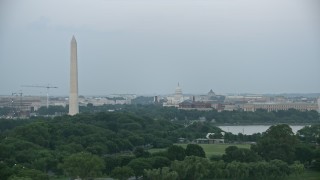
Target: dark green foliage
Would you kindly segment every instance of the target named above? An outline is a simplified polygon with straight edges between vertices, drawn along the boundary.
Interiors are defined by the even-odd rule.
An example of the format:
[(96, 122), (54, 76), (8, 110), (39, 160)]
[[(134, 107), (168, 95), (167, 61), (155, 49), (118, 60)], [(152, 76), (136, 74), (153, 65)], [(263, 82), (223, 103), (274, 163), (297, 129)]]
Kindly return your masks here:
[(137, 158), (130, 161), (131, 162), (127, 165), (132, 169), (133, 169), (134, 173), (136, 177), (142, 176), (143, 174), (144, 169), (152, 169), (152, 166), (150, 160), (143, 158)]
[(8, 166), (5, 162), (0, 162), (0, 177), (4, 179), (6, 179), (10, 177), (10, 176), (14, 174), (13, 169)]
[(228, 146), (230, 147), (226, 148), (225, 153), (222, 157), (222, 159), (226, 162), (238, 161), (241, 162), (256, 162), (262, 159), (253, 151), (249, 149), (243, 148), (239, 148), (235, 146)]
[(226, 165), (227, 165), (224, 161), (220, 160), (221, 161), (216, 161), (210, 162), (209, 167), (208, 166), (209, 171), (206, 177), (208, 178), (206, 179), (212, 179), (227, 178), (229, 175), (228, 171), (226, 169)]
[(134, 176), (134, 172), (130, 167), (124, 166), (122, 167), (116, 167), (116, 168), (112, 170), (111, 175), (111, 177), (121, 180), (126, 180), (131, 177)]
[[(0, 179), (47, 179), (47, 173), (58, 175), (63, 175), (63, 170), (71, 177), (77, 174), (87, 173), (91, 177), (103, 174), (121, 178), (126, 178), (133, 175), (141, 177), (145, 171), (156, 176), (154, 177), (168, 177), (173, 179), (178, 176), (182, 179), (188, 179), (239, 178), (266, 179), (265, 177), (276, 179), (280, 179), (295, 171), (301, 171), (301, 164), (293, 164), (289, 166), (282, 161), (291, 163), (295, 160), (308, 164), (315, 169), (320, 169), (320, 152), (314, 146), (315, 137), (309, 131), (316, 132), (317, 127), (301, 131), (296, 138), (285, 125), (273, 126), (264, 135), (246, 136), (242, 135), (234, 136), (229, 134), (230, 139), (235, 138), (235, 141), (253, 139), (258, 139), (257, 146), (252, 146), (252, 150), (231, 147), (226, 149), (225, 162), (220, 161), (222, 156), (214, 158), (212, 162), (200, 157), (205, 157), (205, 153), (200, 146), (193, 144), (188, 145), (186, 150), (179, 146), (171, 146), (181, 137), (192, 140), (198, 137), (204, 137), (208, 132), (221, 133), (220, 129), (207, 122), (196, 122), (186, 128), (175, 121), (168, 121), (163, 119), (162, 115), (179, 117), (186, 113), (187, 116), (196, 117), (198, 112), (186, 112), (169, 108), (150, 107), (150, 112), (146, 112), (138, 105), (133, 114), (116, 112), (91, 114), (85, 113), (74, 116), (63, 116), (52, 119), (36, 118), (28, 120), (15, 120), (11, 122), (4, 120), (0, 120), (0, 150)], [(167, 151), (151, 154), (140, 147), (148, 148), (153, 147), (169, 147)], [(157, 116), (158, 120), (151, 118), (158, 110), (162, 112)], [(136, 110), (146, 116), (135, 116)], [(82, 172), (78, 169), (91, 169), (91, 173), (87, 171)], [(261, 155), (267, 162), (262, 161), (257, 154)], [(304, 142), (297, 142), (297, 137)], [(78, 167), (71, 169), (76, 165), (84, 165)], [(87, 158), (81, 156), (83, 152)], [(178, 160), (173, 163), (169, 160)]]
[(318, 124), (316, 125), (306, 126), (298, 131), (297, 134), (298, 137), (303, 141), (309, 143), (316, 144), (316, 143), (320, 144), (320, 125)]
[(168, 152), (166, 151), (160, 151), (152, 153), (152, 156), (158, 156), (167, 157), (168, 159)]
[(171, 163), (171, 162), (168, 158), (161, 156), (155, 156), (150, 158), (150, 162), (152, 166), (153, 169), (156, 169), (164, 167), (168, 167)]
[(22, 126), (26, 124), (30, 123), (31, 120), (26, 120), (20, 121), (22, 120), (14, 120), (14, 121), (10, 119), (0, 119), (0, 133), (4, 133), (4, 132), (12, 129), (18, 126)]
[(178, 173), (175, 171), (170, 170), (168, 167), (163, 167), (165, 168), (154, 169), (148, 170), (144, 170), (144, 178), (148, 179), (149, 180), (176, 180), (178, 177)]
[(296, 177), (302, 174), (303, 173), (305, 168), (304, 169), (304, 165), (298, 162), (293, 163), (295, 164), (290, 165), (290, 173), (295, 175)]
[(212, 155), (210, 158), (211, 161), (218, 161), (222, 160), (222, 155)]
[(169, 146), (173, 144), (173, 142), (167, 139), (163, 138), (155, 138), (152, 143), (153, 144), (155, 148), (164, 148)]
[(226, 172), (228, 172), (228, 177), (234, 179), (245, 179), (249, 177), (249, 173), (250, 169), (248, 164), (246, 163), (241, 163), (236, 161), (232, 161), (232, 162), (227, 164), (226, 167)]
[(102, 159), (95, 155), (94, 155), (87, 153), (79, 152), (81, 153), (73, 154), (64, 159), (64, 161), (61, 167), (67, 175), (68, 175), (74, 178), (79, 177), (84, 180), (89, 178), (93, 178), (98, 176), (102, 174), (102, 170), (104, 169), (104, 163)]
[(67, 107), (59, 106), (51, 106), (51, 104), (48, 108), (44, 106), (41, 107), (36, 111), (40, 114), (38, 115), (49, 115), (62, 114), (66, 114), (68, 111)]
[(226, 132), (224, 138), (226, 143), (243, 142), (257, 142), (262, 136), (262, 134), (260, 133), (255, 133), (251, 135), (248, 135), (240, 133), (236, 135), (237, 134), (233, 134), (229, 132)]
[(15, 175), (9, 178), (12, 179), (20, 179), (29, 178), (33, 180), (49, 180), (49, 178), (47, 174), (42, 172), (38, 170), (32, 169), (30, 169), (26, 167), (18, 165), (15, 165), (13, 168), (14, 172), (15, 170)]
[(119, 167), (117, 166), (121, 166), (121, 160), (115, 156), (106, 156), (108, 157), (104, 157), (105, 168), (104, 172), (107, 174), (110, 174), (114, 168)]
[[(130, 112), (138, 116), (142, 116), (149, 117), (153, 119), (165, 119), (169, 120), (174, 119), (178, 120), (181, 123), (188, 123), (189, 120), (199, 119), (199, 117), (205, 117), (209, 121), (213, 120), (217, 123), (222, 124), (222, 123), (233, 124), (253, 124), (276, 123), (319, 123), (319, 115), (317, 111), (310, 111), (302, 112), (294, 109), (290, 109), (286, 111), (277, 111), (269, 112), (262, 110), (257, 110), (256, 112), (234, 111), (230, 112), (228, 111), (218, 112), (215, 110), (205, 112), (201, 111), (191, 110), (182, 110), (172, 107), (164, 107), (157, 105), (152, 104), (153, 100), (153, 97), (139, 97), (134, 100), (132, 105), (113, 105), (93, 106), (91, 103), (86, 106), (80, 106), (80, 112), (84, 113), (84, 112), (88, 113), (105, 112), (109, 110), (116, 110), (119, 112)], [(49, 110), (45, 107), (41, 107), (37, 112), (41, 115), (46, 115), (63, 114), (67, 113), (68, 107), (56, 106), (49, 106)], [(12, 112), (12, 108), (0, 108), (0, 115), (8, 115)], [(118, 126), (113, 126), (115, 131)], [(145, 104), (147, 105), (140, 105)]]
[(286, 162), (279, 160), (275, 159), (270, 161), (271, 166), (270, 170), (271, 169), (269, 173), (271, 173), (271, 176), (275, 178), (276, 179), (283, 179), (283, 177), (288, 176), (290, 173), (290, 168)]
[(136, 157), (136, 158), (145, 157), (146, 158), (151, 156), (151, 154), (147, 151), (143, 150), (145, 149), (141, 147), (137, 147), (134, 151), (135, 152), (133, 152)]
[(177, 145), (173, 145), (169, 147), (167, 151), (167, 155), (168, 157), (171, 161), (175, 160), (179, 160), (180, 161), (184, 160), (185, 156), (186, 156), (185, 149), (182, 147)]
[[(3, 177), (8, 177), (8, 173), (14, 164), (20, 164), (44, 172), (50, 172), (61, 175), (62, 171), (58, 168), (58, 164), (63, 162), (64, 158), (83, 151), (105, 158), (106, 168), (102, 171), (108, 174), (117, 166), (126, 166), (135, 156), (118, 156), (113, 162), (113, 158), (107, 160), (107, 157), (113, 157), (114, 153), (131, 152), (138, 146), (168, 147), (173, 143), (170, 139), (176, 141), (179, 135), (171, 132), (184, 127), (180, 125), (175, 125), (170, 122), (162, 120), (157, 121), (147, 117), (139, 117), (126, 113), (98, 113), (96, 114), (81, 114), (74, 116), (63, 116), (52, 119), (48, 119), (16, 120), (11, 122), (7, 120), (0, 120), (3, 130), (0, 135), (0, 160), (6, 164), (3, 167)], [(155, 167), (159, 167), (164, 165), (168, 165), (167, 159), (157, 157), (155, 161)], [(150, 156), (149, 152), (145, 151), (138, 156), (146, 157)], [(17, 175), (14, 171), (12, 175)], [(117, 128), (113, 128), (115, 124)], [(115, 163), (109, 163), (110, 161)]]
[(310, 165), (312, 160), (314, 156), (314, 150), (310, 147), (312, 146), (302, 143), (301, 143), (295, 147), (295, 160), (299, 161), (308, 165)]
[(196, 144), (188, 144), (186, 148), (186, 152), (185, 150), (187, 156), (193, 156), (204, 157), (206, 156), (204, 151), (202, 147)]
[[(165, 119), (169, 120), (174, 119), (181, 123), (187, 123), (191, 120), (199, 119), (199, 117), (204, 117), (210, 122), (213, 118), (216, 123), (223, 124), (221, 123), (234, 124), (249, 124), (282, 123), (319, 123), (319, 115), (317, 111), (306, 111), (304, 112), (293, 109), (290, 109), (286, 111), (275, 111), (269, 112), (262, 110), (257, 110), (256, 112), (236, 111), (228, 111), (218, 112), (215, 110), (203, 112), (204, 111), (188, 110), (184, 110), (178, 109), (174, 107), (164, 107), (157, 105), (151, 104), (149, 105), (134, 104), (130, 105), (110, 105), (87, 107), (81, 107), (79, 112), (105, 112), (109, 110), (115, 110), (125, 112), (130, 112), (138, 116), (143, 116), (150, 117), (154, 119)], [(149, 99), (143, 102), (149, 102), (153, 101), (153, 98), (149, 98)]]
[(202, 179), (208, 175), (209, 173), (209, 160), (205, 158), (194, 156), (187, 156), (183, 161), (179, 161), (175, 160), (176, 161), (172, 162), (171, 167), (172, 170), (177, 172), (179, 176), (179, 179), (188, 180), (198, 180)]
[(131, 160), (135, 159), (135, 157), (131, 155), (132, 156), (120, 155), (112, 155), (104, 157), (105, 166), (105, 170), (103, 171), (107, 174), (111, 174), (109, 173), (116, 167), (121, 166), (119, 167), (126, 166)]
[(318, 149), (314, 151), (314, 158), (312, 164), (311, 162), (311, 167), (316, 170), (319, 171), (320, 171), (320, 149)]
[(258, 141), (256, 145), (252, 145), (251, 149), (256, 152), (262, 157), (267, 160), (279, 159), (289, 163), (293, 162), (295, 158), (295, 148), (298, 142), (296, 137), (293, 133), (292, 130), (289, 125), (283, 124), (279, 125), (276, 125), (272, 126), (263, 134), (262, 138)]
[(206, 177), (208, 179), (241, 179), (245, 180), (250, 179), (255, 180), (257, 179), (262, 180), (279, 179), (277, 180), (283, 179), (293, 173), (297, 175), (301, 174), (303, 171), (303, 165), (299, 163), (296, 163), (290, 166), (289, 167), (287, 163), (280, 160), (273, 160), (269, 162), (263, 161), (244, 163), (236, 161), (229, 162), (231, 163), (226, 163), (222, 161), (214, 161), (210, 163), (209, 168), (210, 170)]
[(17, 127), (14, 131), (14, 136), (20, 139), (23, 139), (38, 145), (40, 146), (47, 147), (49, 146), (49, 142), (48, 140), (50, 135), (49, 134), (49, 129), (47, 123), (37, 122), (35, 123), (30, 124), (23, 126)]

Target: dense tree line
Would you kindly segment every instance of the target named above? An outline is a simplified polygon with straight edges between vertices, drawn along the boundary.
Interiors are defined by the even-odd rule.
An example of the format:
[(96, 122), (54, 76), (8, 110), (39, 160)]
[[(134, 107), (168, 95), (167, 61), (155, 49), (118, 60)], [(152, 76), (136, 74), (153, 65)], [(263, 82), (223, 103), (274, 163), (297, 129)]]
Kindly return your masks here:
[[(221, 130), (207, 122), (195, 122), (189, 126), (185, 126), (162, 119), (154, 119), (144, 115), (139, 116), (126, 112), (112, 112), (110, 113), (84, 113), (73, 116), (59, 116), (55, 118), (37, 118), (26, 120), (0, 120), (0, 178), (5, 179), (16, 179), (27, 178), (37, 180), (49, 179), (49, 175), (64, 175), (72, 178), (79, 177), (86, 179), (99, 176), (109, 176), (121, 179), (125, 179), (132, 176), (143, 177), (149, 179), (189, 179), (239, 178), (246, 179), (280, 179), (296, 172), (302, 172), (304, 167), (320, 170), (320, 151), (316, 144), (319, 140), (320, 126), (316, 125), (304, 128), (294, 135), (290, 127), (284, 124), (273, 126), (259, 136), (255, 145), (249, 149), (245, 149), (229, 146), (223, 156), (207, 157), (201, 147), (195, 144), (190, 144), (185, 148), (173, 144), (181, 137), (192, 139), (206, 136), (207, 132), (221, 134)], [(168, 149), (152, 154), (145, 150), (152, 147)]]
[[(35, 170), (44, 174), (51, 172), (55, 174), (61, 174), (65, 171), (66, 174), (71, 174), (60, 165), (71, 155), (84, 152), (97, 156), (106, 160), (114, 154), (120, 154), (129, 153), (132, 157), (132, 151), (139, 147), (149, 148), (153, 147), (158, 148), (168, 147), (177, 141), (179, 137), (187, 137), (191, 138), (204, 137), (207, 132), (221, 132), (220, 129), (208, 124), (197, 123), (187, 128), (178, 124), (174, 124), (169, 121), (161, 120), (154, 120), (148, 117), (143, 117), (137, 116), (127, 113), (99, 113), (95, 114), (81, 114), (74, 116), (59, 116), (53, 119), (49, 118), (37, 118), (26, 120), (0, 120), (1, 133), (0, 154), (0, 162), (1, 172), (5, 172), (3, 177), (8, 177), (14, 175), (18, 176), (26, 170)], [(108, 165), (102, 170), (108, 173)], [(78, 159), (74, 157), (70, 159)]]

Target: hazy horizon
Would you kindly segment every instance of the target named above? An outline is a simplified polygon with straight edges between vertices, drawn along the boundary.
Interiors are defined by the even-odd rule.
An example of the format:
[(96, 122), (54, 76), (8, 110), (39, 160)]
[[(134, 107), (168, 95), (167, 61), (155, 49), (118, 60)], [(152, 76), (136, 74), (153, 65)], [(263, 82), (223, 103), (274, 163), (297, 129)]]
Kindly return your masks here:
[(4, 0), (0, 2), (0, 95), (10, 95), (21, 90), (26, 95), (46, 95), (46, 89), (20, 87), (24, 85), (58, 86), (58, 89), (50, 89), (49, 94), (55, 96), (67, 96), (69, 91), (70, 43), (73, 34), (77, 39), (78, 51), (79, 95), (107, 94), (173, 94), (179, 81), (184, 94), (205, 94), (211, 89), (218, 94), (235, 93), (271, 94), (292, 93), (320, 93), (320, 3), (315, 0), (285, 0), (281, 1), (271, 0), (254, 1), (250, 0), (212, 0), (161, 0), (94, 0), (90, 1), (80, 0), (49, 0), (45, 1), (37, 0), (14, 1)]

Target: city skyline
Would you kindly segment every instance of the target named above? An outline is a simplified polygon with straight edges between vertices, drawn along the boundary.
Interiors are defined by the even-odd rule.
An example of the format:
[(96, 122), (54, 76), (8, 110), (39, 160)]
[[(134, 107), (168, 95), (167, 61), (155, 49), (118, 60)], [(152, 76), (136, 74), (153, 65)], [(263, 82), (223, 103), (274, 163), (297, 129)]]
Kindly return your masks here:
[(67, 77), (69, 73), (69, 39), (74, 34), (78, 39), (79, 85), (79, 95), (99, 95), (132, 93), (156, 95), (161, 94), (172, 94), (179, 81), (185, 94), (197, 94), (206, 93), (211, 89), (219, 94), (234, 93), (276, 94), (283, 93), (319, 93), (320, 42), (319, 7), (316, 1), (303, 2), (295, 0), (253, 2), (246, 0), (236, 1), (183, 1), (179, 0), (171, 1), (129, 1), (125, 0), (119, 1), (47, 1), (29, 0), (22, 2), (5, 1), (0, 2), (0, 23), (2, 27), (0, 31), (0, 80), (1, 84), (0, 95), (9, 95), (20, 90), (26, 95), (46, 95), (45, 90), (20, 87), (24, 85), (50, 85), (60, 87), (49, 91), (50, 95), (68, 96), (69, 84)]

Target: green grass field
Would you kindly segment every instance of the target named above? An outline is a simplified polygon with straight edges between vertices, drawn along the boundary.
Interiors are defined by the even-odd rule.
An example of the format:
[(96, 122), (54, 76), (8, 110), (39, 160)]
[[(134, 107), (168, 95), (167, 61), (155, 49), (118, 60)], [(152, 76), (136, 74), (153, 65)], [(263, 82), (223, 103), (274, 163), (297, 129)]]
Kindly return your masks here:
[[(204, 150), (206, 154), (206, 157), (209, 158), (213, 155), (223, 155), (225, 153), (225, 149), (230, 146), (236, 146), (240, 148), (250, 148), (250, 145), (248, 144), (199, 144)], [(166, 150), (166, 148), (162, 148), (158, 149), (150, 149), (149, 152), (152, 153)], [(185, 148), (187, 147), (187, 144), (174, 144), (181, 146)]]
[(305, 170), (305, 172), (297, 177), (294, 175), (292, 175), (286, 178), (285, 180), (320, 180), (320, 172), (318, 171)]
[[(223, 155), (225, 153), (225, 149), (230, 146), (236, 146), (240, 148), (250, 148), (250, 145), (248, 144), (197, 144), (199, 145), (203, 148), (206, 154), (206, 157), (209, 158), (213, 155)], [(187, 144), (177, 144), (175, 145), (179, 145), (185, 148), (187, 147)]]

